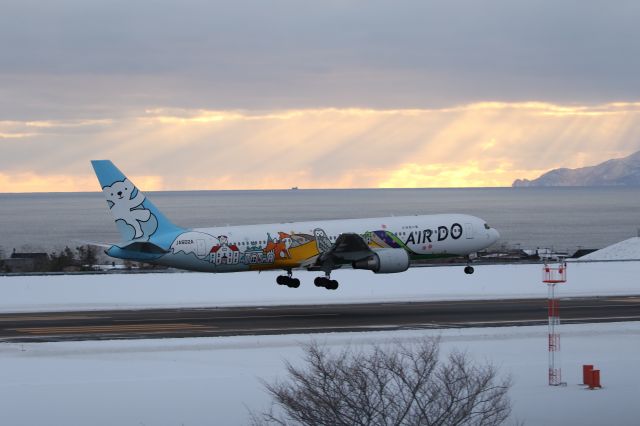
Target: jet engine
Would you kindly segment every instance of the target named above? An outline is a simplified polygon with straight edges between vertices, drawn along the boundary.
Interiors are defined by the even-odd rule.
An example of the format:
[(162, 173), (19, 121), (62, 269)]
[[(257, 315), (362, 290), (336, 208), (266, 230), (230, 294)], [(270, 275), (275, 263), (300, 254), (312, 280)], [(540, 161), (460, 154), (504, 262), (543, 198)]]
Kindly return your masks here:
[(380, 273), (397, 273), (406, 271), (409, 267), (409, 257), (407, 252), (401, 248), (396, 249), (392, 248), (387, 248), (383, 249), (374, 249), (374, 254), (364, 259), (353, 262), (352, 265), (354, 269), (370, 270), (377, 274)]

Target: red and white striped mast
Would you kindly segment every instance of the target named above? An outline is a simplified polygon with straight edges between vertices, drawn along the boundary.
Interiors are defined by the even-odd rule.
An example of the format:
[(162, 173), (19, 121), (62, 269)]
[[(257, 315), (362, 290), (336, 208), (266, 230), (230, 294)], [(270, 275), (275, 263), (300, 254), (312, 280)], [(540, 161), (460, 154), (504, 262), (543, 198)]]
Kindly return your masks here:
[(567, 263), (561, 260), (556, 266), (551, 266), (545, 262), (543, 269), (543, 282), (548, 286), (548, 347), (549, 361), (548, 378), (550, 386), (555, 386), (566, 385), (562, 380), (560, 361), (560, 337), (559, 330), (560, 320), (559, 299), (556, 298), (555, 292), (555, 288), (557, 284), (565, 283), (567, 275)]

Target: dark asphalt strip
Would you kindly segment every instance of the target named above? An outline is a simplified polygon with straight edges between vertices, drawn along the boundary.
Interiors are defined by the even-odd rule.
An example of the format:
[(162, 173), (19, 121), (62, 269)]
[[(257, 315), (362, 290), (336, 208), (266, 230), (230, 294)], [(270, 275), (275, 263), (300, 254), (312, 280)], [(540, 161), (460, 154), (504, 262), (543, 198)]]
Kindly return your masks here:
[[(0, 314), (0, 342), (29, 342), (124, 339), (231, 336), (393, 330), (514, 326), (546, 324), (547, 318), (547, 299), (512, 299), (508, 300), (488, 300), (354, 304), (208, 308), (132, 310)], [(628, 321), (640, 321), (640, 298), (636, 296), (577, 298), (562, 299), (560, 303), (561, 320), (565, 323)]]

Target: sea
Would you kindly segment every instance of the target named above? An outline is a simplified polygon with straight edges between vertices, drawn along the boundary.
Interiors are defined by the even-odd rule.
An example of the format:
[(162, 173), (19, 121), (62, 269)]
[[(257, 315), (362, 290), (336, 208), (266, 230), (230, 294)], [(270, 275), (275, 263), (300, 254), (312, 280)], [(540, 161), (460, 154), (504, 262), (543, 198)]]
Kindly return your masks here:
[[(175, 224), (185, 227), (200, 227), (333, 219), (445, 213), (466, 213), (483, 218), (502, 234), (497, 247), (530, 249), (543, 248), (572, 252), (580, 248), (600, 248), (637, 235), (640, 227), (640, 188), (481, 188), (459, 189), (362, 189), (226, 191), (210, 191), (150, 192), (146, 194)], [(14, 249), (21, 251), (56, 251), (66, 246), (73, 247), (89, 242), (116, 243), (120, 240), (101, 192), (89, 193), (56, 193), (0, 194), (0, 247), (6, 256)]]

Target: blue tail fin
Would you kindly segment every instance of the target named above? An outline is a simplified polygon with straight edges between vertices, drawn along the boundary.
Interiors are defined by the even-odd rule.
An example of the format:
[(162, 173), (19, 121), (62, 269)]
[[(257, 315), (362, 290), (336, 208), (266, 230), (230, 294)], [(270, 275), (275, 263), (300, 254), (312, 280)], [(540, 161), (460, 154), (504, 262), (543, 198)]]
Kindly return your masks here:
[(152, 242), (162, 247), (169, 246), (177, 234), (183, 231), (166, 218), (157, 208), (110, 160), (95, 160), (91, 162), (97, 176), (123, 242)]

